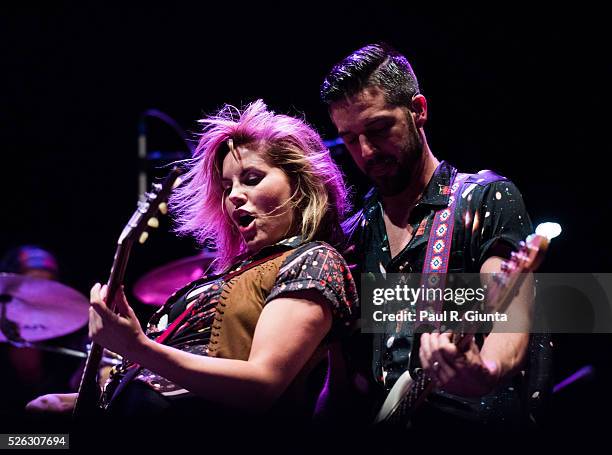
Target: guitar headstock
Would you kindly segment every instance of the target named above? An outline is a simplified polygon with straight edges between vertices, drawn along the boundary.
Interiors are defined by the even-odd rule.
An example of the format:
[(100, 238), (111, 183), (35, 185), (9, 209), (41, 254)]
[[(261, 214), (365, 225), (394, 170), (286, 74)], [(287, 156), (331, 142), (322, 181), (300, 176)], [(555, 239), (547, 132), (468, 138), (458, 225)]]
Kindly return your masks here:
[(501, 273), (496, 273), (492, 275), (494, 287), (489, 289), (489, 294), (491, 297), (487, 303), (487, 310), (491, 312), (495, 311), (504, 312), (510, 303), (511, 299), (518, 289), (528, 273), (533, 272), (539, 267), (545, 255), (550, 241), (547, 237), (536, 234), (531, 234), (526, 240), (521, 242), (518, 251), (511, 253), (511, 258), (501, 263)]
[(519, 250), (511, 253), (511, 258), (503, 262), (500, 269), (506, 274), (517, 273), (525, 273), (534, 271), (540, 266), (549, 245), (549, 239), (544, 236), (536, 234), (531, 234), (526, 240), (521, 242)]
[(156, 228), (160, 225), (157, 217), (160, 212), (163, 215), (167, 214), (168, 209), (167, 204), (168, 199), (173, 189), (177, 187), (181, 182), (180, 176), (183, 170), (175, 166), (161, 183), (153, 183), (150, 191), (145, 193), (138, 202), (137, 208), (119, 237), (118, 244), (121, 245), (138, 239), (139, 243), (144, 243), (148, 237), (148, 233), (147, 228)]
[[(505, 312), (527, 277), (539, 267), (546, 253), (550, 240), (546, 236), (535, 234), (530, 234), (525, 241), (520, 242), (519, 250), (511, 253), (511, 258), (501, 263), (501, 272), (483, 274), (480, 278), (485, 280), (484, 286), (487, 290), (487, 297), (484, 308), (488, 314)], [(482, 324), (478, 321), (468, 322), (463, 321), (458, 329), (454, 329), (452, 341), (462, 349), (467, 348), (470, 337), (467, 335), (472, 335), (477, 332), (478, 328)]]

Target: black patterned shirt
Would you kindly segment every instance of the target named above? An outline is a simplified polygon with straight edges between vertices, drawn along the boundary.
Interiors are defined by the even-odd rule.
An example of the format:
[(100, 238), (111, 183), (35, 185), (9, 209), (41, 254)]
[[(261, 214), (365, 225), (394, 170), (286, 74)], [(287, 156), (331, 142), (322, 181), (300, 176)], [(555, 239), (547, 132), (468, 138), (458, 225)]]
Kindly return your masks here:
[[(532, 233), (532, 225), (519, 190), (511, 181), (491, 171), (484, 170), (469, 176), (463, 186), (456, 206), (448, 272), (478, 273), (485, 260), (492, 256), (509, 257), (510, 252), (519, 249), (519, 243)], [(363, 209), (356, 215), (353, 221), (356, 226), (353, 236), (356, 247), (356, 260), (360, 273), (422, 273), (429, 237), (435, 213), (449, 205), (450, 189), (458, 170), (443, 160), (436, 169), (421, 198), (411, 212), (409, 222), (415, 234), (405, 248), (392, 259), (383, 216), (383, 208), (375, 189), (368, 193)], [(373, 336), (372, 370), (376, 381), (388, 391), (407, 368), (418, 366), (418, 358), (410, 360), (414, 340), (411, 331), (409, 326), (404, 332)]]

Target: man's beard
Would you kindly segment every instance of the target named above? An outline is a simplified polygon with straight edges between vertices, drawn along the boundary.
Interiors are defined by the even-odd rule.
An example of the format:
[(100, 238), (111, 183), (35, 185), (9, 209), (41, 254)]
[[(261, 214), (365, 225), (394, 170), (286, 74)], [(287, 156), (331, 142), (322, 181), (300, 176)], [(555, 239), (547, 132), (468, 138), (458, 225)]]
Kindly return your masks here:
[(398, 158), (393, 157), (389, 159), (385, 157), (380, 158), (389, 166), (395, 166), (393, 173), (375, 177), (371, 177), (375, 184), (379, 192), (383, 196), (393, 196), (407, 189), (410, 185), (414, 183), (419, 174), (422, 170), (424, 153), (424, 143), (416, 128), (411, 130), (411, 135), (403, 145)]

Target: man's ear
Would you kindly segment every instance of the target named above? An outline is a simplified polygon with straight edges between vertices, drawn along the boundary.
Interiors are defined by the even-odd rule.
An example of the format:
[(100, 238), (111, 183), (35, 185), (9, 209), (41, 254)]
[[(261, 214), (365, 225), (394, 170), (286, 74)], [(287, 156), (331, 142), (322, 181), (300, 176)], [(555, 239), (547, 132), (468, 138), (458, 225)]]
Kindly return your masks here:
[(412, 97), (411, 104), (411, 112), (413, 116), (415, 124), (418, 128), (423, 127), (427, 120), (427, 102), (425, 96), (418, 94)]

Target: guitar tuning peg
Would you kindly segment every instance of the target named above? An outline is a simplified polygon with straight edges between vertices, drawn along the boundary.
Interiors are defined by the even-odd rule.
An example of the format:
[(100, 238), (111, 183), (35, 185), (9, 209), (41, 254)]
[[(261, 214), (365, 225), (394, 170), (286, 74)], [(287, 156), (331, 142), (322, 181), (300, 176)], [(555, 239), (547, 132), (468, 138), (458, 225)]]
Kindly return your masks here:
[(167, 203), (163, 202), (161, 203), (160, 203), (158, 207), (160, 211), (163, 215), (166, 215), (168, 211), (168, 208)]
[(149, 232), (143, 231), (139, 238), (139, 242), (140, 244), (144, 244), (148, 238), (149, 234), (147, 233)]
[(174, 189), (179, 186), (182, 182), (182, 179), (179, 177), (178, 176), (172, 186), (172, 189)]
[(147, 223), (148, 226), (154, 228), (158, 228), (159, 226), (159, 220), (155, 217), (153, 217), (149, 219)]

